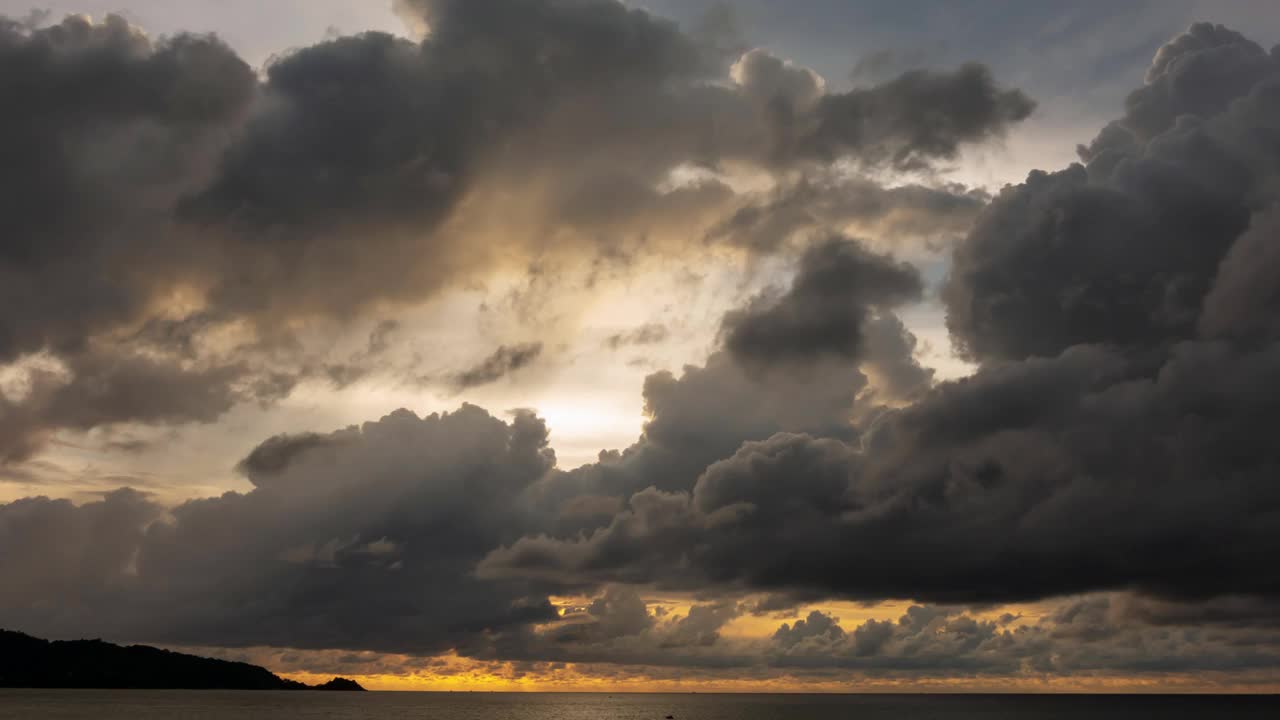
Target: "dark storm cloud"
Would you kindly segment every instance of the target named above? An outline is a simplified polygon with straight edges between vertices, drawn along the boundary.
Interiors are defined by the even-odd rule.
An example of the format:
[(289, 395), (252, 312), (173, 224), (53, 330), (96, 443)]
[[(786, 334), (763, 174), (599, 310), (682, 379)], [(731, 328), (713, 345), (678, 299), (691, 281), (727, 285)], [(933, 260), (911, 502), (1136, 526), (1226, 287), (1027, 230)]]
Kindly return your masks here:
[[(658, 230), (669, 234), (735, 203), (732, 189), (715, 180), (659, 190), (679, 167), (821, 170), (833, 162), (902, 166), (949, 159), (959, 145), (999, 135), (1031, 107), (1018, 91), (999, 89), (981, 69), (915, 74), (843, 95), (827, 95), (815, 74), (757, 50), (741, 58), (715, 22), (689, 34), (670, 22), (606, 0), (497, 0), (483, 3), (416, 0), (399, 4), (431, 30), (420, 43), (373, 32), (338, 38), (281, 55), (259, 77), (216, 38), (187, 34), (156, 42), (115, 15), (98, 24), (77, 16), (47, 28), (6, 20), (0, 27), (0, 97), (13, 111), (0, 122), (6, 160), (0, 174), (0, 207), (9, 224), (0, 252), (0, 363), (43, 352), (68, 366), (100, 364), (92, 355), (125, 356), (145, 343), (145, 359), (168, 373), (204, 371), (238, 376), (222, 393), (270, 405), (307, 378), (325, 378), (340, 388), (370, 374), (368, 362), (330, 363), (319, 359), (294, 336), (303, 321), (348, 328), (375, 309), (413, 303), (519, 256), (560, 249), (618, 252), (639, 248)], [(151, 400), (120, 395), (114, 412), (101, 414), (101, 423), (204, 421), (205, 413), (130, 413)], [(32, 449), (57, 429), (91, 429), (92, 424), (36, 424), (0, 444)], [(232, 348), (214, 348), (228, 327), (253, 337)], [(497, 214), (512, 225), (494, 233), (471, 230)], [(6, 405), (5, 426), (40, 413)], [(508, 212), (515, 191), (527, 203)]]
[(757, 251), (774, 251), (798, 233), (853, 227), (858, 231), (868, 231), (889, 239), (897, 246), (915, 238), (931, 245), (962, 237), (990, 198), (985, 192), (956, 185), (935, 187), (912, 185), (890, 187), (859, 177), (818, 177), (808, 176), (793, 184), (784, 184), (759, 198), (752, 198), (710, 230), (708, 239), (723, 240)]
[(1280, 276), (1280, 244), (1274, 240), (1280, 236), (1280, 209), (1273, 207), (1254, 216), (1248, 229), (1231, 248), (1219, 267), (1211, 290), (1205, 300), (1204, 310), (1199, 319), (1200, 330), (1205, 336), (1244, 339), (1252, 338), (1274, 338), (1280, 335), (1280, 293), (1274, 280)]
[[(987, 68), (977, 64), (966, 64), (954, 72), (911, 71), (874, 88), (824, 96), (819, 102), (816, 127), (811, 135), (799, 140), (804, 152), (823, 158), (834, 158), (844, 155), (886, 163), (901, 169), (920, 169), (939, 159), (954, 159), (962, 144), (981, 141), (1000, 135), (1009, 127), (1027, 118), (1036, 106), (1023, 92), (999, 88)], [(926, 107), (946, 107), (950, 112), (940, 115), (920, 111)]]
[[(572, 472), (551, 471), (544, 425), (523, 414), (509, 427), (470, 407), (448, 417), (421, 420), (402, 412), (358, 430), (271, 438), (252, 451), (239, 466), (258, 489), (179, 506), (170, 521), (149, 527), (138, 545), (136, 571), (83, 588), (99, 610), (71, 620), (46, 614), (37, 606), (21, 603), (4, 611), (5, 621), (54, 634), (109, 630), (118, 636), (178, 643), (269, 644), (435, 652), (451, 647), (476, 656), (579, 658), (662, 664), (746, 665), (747, 659), (719, 653), (719, 629), (741, 610), (721, 601), (697, 605), (685, 616), (665, 620), (636, 635), (607, 629), (614, 610), (600, 607), (590, 626), (554, 631), (555, 645), (523, 626), (553, 619), (536, 582), (476, 579), (473, 569), (488, 551), (539, 531), (574, 532), (598, 528), (632, 494), (652, 484), (676, 490), (689, 487), (706, 466), (734, 452), (744, 441), (761, 440), (784, 431), (851, 439), (865, 380), (856, 357), (818, 352), (801, 378), (769, 367), (749, 374), (726, 352), (717, 352), (703, 366), (650, 376), (644, 386), (647, 421), (641, 440), (623, 452), (603, 453), (599, 462)], [(918, 278), (904, 267), (845, 242), (815, 248), (800, 273), (799, 294), (830, 294), (833, 302), (875, 304), (918, 292)], [(527, 469), (507, 488), (477, 489), (473, 477), (500, 483), (503, 439), (526, 449)], [(528, 355), (506, 348), (472, 374), (490, 378), (513, 369), (512, 359)], [(447, 597), (432, 592), (413, 602), (403, 598), (429, 576), (434, 587), (450, 586)], [(181, 323), (158, 335), (188, 337), (187, 324)], [(160, 596), (179, 599), (167, 611), (154, 605)], [(437, 509), (425, 514), (413, 509), (423, 502)], [(375, 329), (369, 353), (381, 342)], [(250, 597), (257, 611), (244, 612)], [(452, 491), (467, 486), (465, 499)]]
[[(161, 508), (126, 490), (85, 506), (38, 498), (0, 506), (0, 540), (7, 549), (0, 561), (6, 573), (2, 624), (58, 637), (80, 634), (181, 644), (373, 649), (434, 654), (493, 628), (554, 619), (554, 611), (529, 584), (477, 581), (471, 573), (476, 561), (495, 544), (515, 537), (528, 525), (520, 506), (523, 491), (553, 465), (544, 423), (525, 413), (506, 423), (466, 405), (455, 413), (418, 418), (405, 410), (333, 435), (296, 439), (273, 438), (251, 454), (244, 464), (271, 477), (252, 491), (184, 503), (158, 521)], [(53, 606), (45, 598), (63, 598)]]
[(636, 590), (622, 586), (611, 586), (604, 589), (585, 606), (566, 608), (559, 623), (541, 632), (531, 632), (526, 628), (495, 633), (487, 646), (468, 648), (478, 659), (639, 665), (655, 667), (743, 668), (758, 661), (750, 655), (751, 648), (721, 638), (721, 630), (742, 613), (738, 603), (730, 600), (692, 604), (687, 610), (669, 610), (662, 606), (650, 607)]
[(647, 418), (640, 442), (620, 453), (605, 453), (600, 464), (580, 469), (585, 476), (598, 473), (625, 483), (609, 488), (616, 492), (628, 487), (634, 491), (650, 484), (671, 488), (688, 487), (702, 469), (750, 439), (762, 439), (781, 431), (807, 432), (817, 436), (851, 436), (850, 417), (855, 411), (859, 393), (866, 385), (866, 378), (854, 365), (822, 361), (805, 374), (769, 371), (761, 373), (747, 372), (725, 352), (714, 353), (702, 367), (686, 366), (680, 376), (664, 371), (646, 377), (643, 391)]
[[(357, 429), (302, 439), (302, 449), (271, 465), (271, 481), (248, 493), (186, 503), (169, 512), (128, 490), (78, 508), (67, 501), (32, 499), (0, 506), (0, 541), (6, 547), (51, 547), (54, 553), (5, 553), (2, 623), (62, 637), (84, 634), (178, 644), (366, 649), (429, 655), (452, 648), (475, 658), (703, 668), (769, 668), (800, 673), (836, 668), (891, 674), (981, 674), (1209, 671), (1275, 667), (1280, 639), (1258, 627), (1267, 607), (1254, 599), (1197, 603), (1157, 603), (1145, 598), (1094, 598), (1061, 607), (1027, 628), (972, 617), (954, 607), (914, 607), (897, 620), (871, 620), (846, 630), (831, 615), (814, 611), (762, 641), (722, 637), (721, 629), (748, 608), (731, 600), (695, 603), (686, 614), (660, 615), (632, 587), (614, 586), (558, 620), (535, 583), (476, 578), (475, 564), (491, 547), (547, 525), (541, 492), (564, 475), (553, 470), (545, 425), (527, 413), (506, 424), (469, 405), (456, 413), (420, 419), (402, 411)], [(739, 543), (755, 564), (826, 573), (836, 560), (870, 573), (871, 566), (839, 550), (839, 539), (822, 540), (832, 515), (860, 511), (848, 485), (846, 459), (855, 453), (841, 441), (779, 435), (715, 465), (699, 480), (693, 508), (677, 494), (648, 490), (631, 500), (626, 530), (614, 539), (656, 537), (675, 554), (702, 562), (709, 547), (678, 517), (706, 515), (717, 537)], [(729, 575), (748, 563), (722, 545), (712, 563)], [(879, 539), (865, 554), (904, 552), (897, 539)], [(249, 456), (267, 457), (291, 442), (276, 437)], [(933, 543), (908, 557), (925, 573), (922, 559), (940, 551)], [(662, 559), (653, 570), (675, 578), (676, 563)], [(968, 528), (984, 525), (990, 516), (968, 517)], [(946, 559), (960, 562), (970, 548), (959, 548)], [(769, 536), (767, 545), (750, 539), (759, 530)], [(1038, 547), (1033, 555), (1040, 561), (1053, 555)], [(1009, 559), (1025, 573), (1029, 560)], [(921, 497), (904, 508), (928, 506)]]
[(63, 612), (77, 612), (85, 591), (108, 584), (128, 572), (147, 525), (164, 511), (141, 493), (131, 490), (117, 490), (96, 501), (77, 506), (70, 501), (31, 498), (0, 505), (0, 544), (5, 550), (0, 556), (0, 570), (8, 580), (0, 588), (0, 600), (5, 608), (3, 625), (18, 627), (17, 608), (41, 605), (49, 598), (62, 598)]
[(0, 121), (0, 142), (5, 160), (0, 176), (0, 211), (7, 225), (0, 253), (0, 363), (39, 350), (78, 352), (95, 333), (137, 318), (162, 280), (151, 274), (177, 259), (159, 236), (167, 220), (153, 211), (196, 183), (215, 153), (219, 137), (233, 127), (253, 96), (255, 83), (251, 69), (215, 38), (183, 35), (155, 43), (116, 15), (98, 25), (76, 16), (44, 29), (30, 30), (0, 17), (0, 96), (9, 110)]
[(1136, 90), (1126, 98), (1126, 116), (1118, 125), (1133, 133), (1138, 141), (1146, 142), (1171, 129), (1180, 116), (1208, 117), (1223, 111), (1232, 102), (1251, 93), (1259, 83), (1274, 78), (1276, 58), (1237, 32), (1219, 25), (1199, 23), (1159, 49), (1147, 72), (1145, 86)]
[[(0, 365), (37, 351), (54, 354), (65, 372), (33, 371), (25, 398), (0, 398), (0, 460), (24, 459), (39, 449), (52, 433), (64, 429), (83, 431), (119, 422), (172, 423), (212, 421), (241, 398), (234, 385), (244, 370), (234, 364), (178, 362), (136, 350), (159, 344), (158, 336), (116, 346), (111, 340), (91, 341), (102, 332), (130, 326), (144, 317), (178, 265), (197, 260), (184, 245), (165, 241), (172, 222), (162, 211), (209, 172), (222, 138), (240, 121), (256, 90), (252, 71), (214, 37), (181, 35), (154, 43), (119, 17), (111, 16), (100, 25), (76, 16), (39, 30), (0, 20), (0, 96), (11, 109), (0, 121), (0, 140), (6, 160), (0, 174), (0, 212), (7, 222), (0, 259)], [(174, 354), (186, 353), (185, 334), (162, 341)], [(180, 276), (193, 281), (201, 274), (194, 264)]]
[(869, 620), (847, 631), (835, 617), (813, 610), (807, 618), (779, 627), (766, 654), (772, 666), (794, 668), (840, 667), (894, 676), (1051, 674), (1065, 676), (1105, 672), (1136, 674), (1165, 672), (1234, 671), (1249, 669), (1274, 669), (1280, 661), (1280, 636), (1273, 631), (1236, 631), (1206, 632), (1194, 624), (1160, 627), (1126, 621), (1116, 611), (1126, 600), (1118, 596), (1088, 596), (1059, 605), (1035, 623), (1017, 623), (1014, 618), (983, 619), (954, 608), (914, 605), (897, 619)]
[(735, 359), (752, 368), (811, 362), (829, 356), (855, 360), (863, 353), (865, 341), (863, 328), (874, 311), (883, 310), (922, 297), (923, 284), (918, 272), (913, 266), (868, 251), (858, 242), (842, 238), (835, 238), (814, 246), (805, 252), (790, 288), (778, 298), (758, 297), (746, 308), (726, 314), (721, 327), (726, 349)]
[[(82, 506), (39, 498), (0, 506), (0, 539), (5, 547), (59, 547), (54, 563), (3, 554), (0, 621), (44, 634), (88, 633), (175, 643), (366, 649), (503, 659), (737, 668), (854, 669), (880, 673), (1011, 674), (1275, 669), (1280, 662), (1273, 610), (1280, 595), (1278, 451), (1269, 430), (1280, 408), (1280, 351), (1272, 277), (1280, 154), (1280, 67), (1274, 54), (1225, 29), (1198, 25), (1164, 49), (1124, 114), (1081, 153), (1086, 162), (1003, 189), (958, 245), (943, 293), (952, 337), (979, 369), (969, 378), (935, 384), (913, 359), (915, 341), (889, 310), (922, 294), (918, 272), (845, 240), (816, 244), (802, 257), (790, 289), (727, 315), (723, 344), (702, 365), (651, 375), (644, 384), (646, 423), (637, 443), (570, 472), (555, 469), (545, 424), (527, 412), (505, 423), (474, 407), (421, 419), (405, 411), (333, 435), (272, 438), (241, 465), (257, 488), (163, 510), (128, 491)], [(304, 140), (375, 130), (400, 120), (322, 112), (386, 69), (389, 87), (454, 82), (416, 67), (420, 55), (454, 47), (466, 87), (457, 101), (494, 124), (465, 128), (484, 149), (492, 138), (539, 137), (549, 145), (500, 150), (543, 162), (571, 136), (651, 138), (652, 114), (622, 119), (576, 95), (635, 91), (644, 105), (669, 109), (675, 141), (636, 167), (642, 179), (698, 156), (775, 167), (844, 152), (851, 161), (902, 167), (953, 156), (957, 142), (990, 136), (1031, 108), (1020, 95), (996, 89), (982, 70), (908, 75), (883, 86), (830, 97), (808, 71), (756, 52), (739, 64), (734, 86), (697, 86), (679, 31), (620, 5), (506, 2), (420, 4), (433, 36), (421, 46), (374, 35), (334, 42), (284, 60), (262, 93), (273, 96), (238, 137), (209, 189), (185, 208), (249, 257), (339, 257), (352, 273), (363, 267), (342, 254), (433, 240), (416, 232), (347, 247), (329, 232), (350, 218), (354, 228), (432, 225), (456, 199), (449, 187), (421, 204), (376, 192), (398, 171), (411, 175), (410, 194), (434, 189), (417, 172), (467, 179), (496, 159), (473, 165), (423, 140), (417, 165), (357, 137), (351, 158), (332, 145), (317, 158), (270, 157), (291, 186), (273, 187), (252, 152), (303, 107)], [(921, 599), (899, 619), (844, 627), (829, 613), (811, 612), (753, 647), (721, 631), (760, 593), (785, 599)], [(74, 428), (123, 417), (94, 407), (94, 398), (142, 417), (203, 419), (219, 413), (219, 392), (197, 393), (156, 406), (131, 403), (87, 382), (49, 412)], [(692, 153), (693, 106), (714, 117), (721, 106), (753, 109), (721, 142)], [(984, 618), (954, 605), (1062, 598), (1041, 621)], [(677, 620), (656, 614), (642, 599), (651, 588), (698, 593), (699, 601)], [(943, 107), (964, 87), (979, 90), (954, 118), (907, 117), (904, 103)], [(335, 190), (345, 198), (314, 225), (294, 222), (293, 213)], [(547, 597), (568, 591), (593, 597), (582, 611), (559, 618)], [(348, 160), (365, 173), (371, 195), (325, 173)], [(515, 96), (489, 100), (479, 89), (510, 79)], [(566, 174), (589, 180), (601, 167), (582, 157)], [(249, 277), (248, 307), (267, 298)], [(569, 41), (590, 29), (605, 47)]]
[[(597, 463), (569, 472), (554, 469), (545, 424), (526, 412), (507, 424), (470, 405), (452, 414), (420, 419), (406, 411), (328, 435), (306, 434), (269, 438), (238, 465), (256, 489), (183, 504), (157, 525), (148, 516), (133, 529), (135, 565), (86, 580), (78, 591), (94, 609), (63, 616), (33, 599), (0, 607), (2, 623), (54, 635), (85, 633), (180, 644), (273, 645), (431, 653), (451, 648), (476, 657), (572, 661), (576, 658), (674, 665), (743, 666), (750, 660), (723, 650), (719, 630), (742, 611), (731, 601), (704, 601), (678, 617), (650, 618), (632, 589), (620, 588), (586, 613), (542, 632), (526, 626), (554, 621), (545, 593), (567, 585), (477, 577), (476, 566), (492, 550), (538, 532), (575, 533), (606, 525), (626, 498), (650, 484), (676, 489), (689, 487), (705, 467), (747, 442), (787, 431), (849, 438), (866, 380), (853, 362), (823, 360), (801, 377), (772, 372), (751, 375), (722, 351), (700, 366), (649, 377), (644, 388), (648, 421), (640, 441), (622, 452), (604, 452)], [(29, 527), (11, 543), (31, 548), (37, 539)], [(59, 581), (76, 582), (70, 569)], [(581, 591), (593, 585), (568, 583)]]
[[(863, 366), (879, 375), (884, 367), (905, 375), (904, 367), (912, 365), (913, 338), (908, 335), (885, 343), (878, 328), (869, 336), (865, 354), (834, 351), (856, 341), (859, 327), (839, 326), (834, 337), (784, 356), (756, 358), (736, 353), (729, 343), (713, 352), (701, 366), (686, 365), (679, 374), (664, 370), (647, 376), (642, 390), (646, 420), (640, 439), (627, 449), (602, 451), (596, 463), (550, 475), (535, 488), (534, 498), (548, 517), (559, 519), (546, 530), (569, 535), (600, 526), (614, 513), (599, 513), (600, 508), (616, 508), (630, 495), (652, 485), (661, 490), (684, 490), (690, 488), (707, 466), (731, 454), (745, 442), (766, 439), (780, 431), (853, 440), (858, 434), (853, 419), (877, 412), (885, 394), (892, 398), (902, 391), (902, 384), (871, 389)], [(910, 267), (865, 250), (855, 242), (838, 238), (815, 247), (801, 258), (792, 289), (778, 301), (792, 307), (803, 305), (824, 316), (861, 315), (865, 304), (891, 300), (901, 291), (909, 295), (918, 290), (918, 276)], [(723, 322), (755, 321), (761, 302), (753, 301), (747, 308), (727, 313)], [(883, 321), (879, 315), (870, 319), (873, 326)]]
[(253, 394), (236, 386), (242, 372), (237, 367), (187, 368), (134, 354), (117, 355), (101, 351), (76, 355), (66, 364), (66, 374), (43, 369), (32, 371), (28, 377), (29, 387), (22, 400), (9, 400), (0, 392), (0, 461), (25, 459), (41, 447), (51, 432), (64, 429), (80, 431), (127, 422), (136, 422), (163, 425), (214, 421), (239, 401)]
[[(803, 432), (818, 436), (852, 438), (855, 433), (850, 417), (873, 410), (866, 401), (867, 380), (855, 364), (825, 360), (816, 363), (802, 374), (771, 370), (750, 373), (724, 352), (716, 352), (701, 366), (686, 366), (680, 376), (664, 371), (647, 377), (644, 387), (646, 421), (640, 440), (622, 451), (601, 451), (598, 461), (572, 470), (550, 473), (530, 489), (527, 500), (541, 519), (538, 532), (566, 538), (605, 527), (632, 495), (650, 486), (675, 492), (690, 487), (708, 465), (731, 453), (747, 441), (765, 439), (778, 432)], [(673, 535), (666, 541), (679, 546), (680, 536)], [(572, 586), (576, 581), (561, 575)]]
[[(533, 535), (491, 554), (480, 567), (486, 576), (635, 582), (813, 592), (862, 599), (910, 597), (942, 602), (1013, 601), (1104, 589), (1135, 589), (1146, 596), (1188, 602), (1229, 595), (1276, 600), (1280, 579), (1266, 560), (1280, 552), (1274, 517), (1280, 504), (1273, 477), (1280, 457), (1265, 428), (1280, 406), (1280, 345), (1270, 318), (1275, 296), (1266, 286), (1280, 158), (1275, 143), (1280, 64), (1243, 37), (1220, 28), (1197, 25), (1162, 51), (1126, 116), (1101, 133), (1087, 164), (1055, 173), (1033, 172), (1026, 182), (1002, 191), (958, 248), (944, 295), (953, 338), (982, 367), (969, 379), (941, 384), (903, 408), (871, 415), (846, 439), (787, 434), (745, 444), (731, 456), (708, 467), (691, 487), (641, 490), (609, 524), (582, 536)], [(1132, 115), (1155, 93), (1173, 117), (1161, 124), (1150, 111)], [(1200, 89), (1196, 85), (1237, 71), (1252, 79)]]
[[(1011, 126), (1029, 117), (1036, 104), (1020, 91), (1000, 89), (985, 66), (969, 63), (953, 72), (910, 71), (875, 87), (854, 89), (845, 93), (826, 93), (820, 76), (759, 49), (746, 53), (733, 67), (734, 78), (770, 127), (772, 160), (787, 165), (802, 160), (833, 160), (846, 156), (870, 165), (887, 165), (899, 169), (921, 169), (935, 162), (955, 158), (961, 145), (1000, 136)], [(931, 107), (947, 109), (939, 115), (920, 111)]]
[[(1058, 603), (1033, 622), (1008, 614), (990, 618), (951, 606), (911, 606), (899, 615), (846, 626), (828, 611), (812, 610), (799, 619), (782, 623), (770, 637), (745, 639), (699, 634), (693, 642), (674, 643), (688, 626), (719, 626), (742, 611), (731, 603), (694, 605), (685, 616), (662, 621), (635, 598), (627, 611), (635, 622), (624, 632), (604, 632), (608, 618), (581, 618), (569, 613), (564, 626), (521, 647), (502, 647), (514, 656), (535, 659), (575, 658), (580, 662), (684, 667), (701, 669), (734, 668), (739, 674), (752, 671), (786, 671), (800, 681), (838, 669), (887, 678), (956, 677), (1087, 677), (1098, 674), (1153, 675), (1162, 673), (1272, 671), (1280, 664), (1280, 635), (1273, 628), (1207, 627), (1194, 621), (1153, 624), (1136, 621), (1123, 610), (1134, 598), (1124, 595), (1090, 595)], [(624, 593), (612, 587), (594, 603), (617, 603)]]
[(865, 346), (863, 355), (864, 369), (876, 378), (876, 390), (890, 400), (913, 400), (932, 386), (934, 371), (921, 365), (916, 357), (918, 341), (898, 317), (890, 313), (882, 313), (872, 318), (862, 326), (862, 330)]
[[(560, 152), (563, 133), (581, 133), (574, 143), (597, 139), (603, 146), (649, 142), (663, 131), (630, 137), (626, 119), (605, 114), (610, 102), (632, 93), (662, 106), (678, 101), (662, 94), (665, 82), (687, 85), (712, 72), (700, 49), (674, 25), (611, 2), (560, 2), (505, 0), (485, 3), (437, 2), (419, 4), (433, 31), (421, 44), (377, 33), (341, 38), (295, 52), (269, 67), (263, 108), (226, 154), (214, 182), (184, 206), (184, 216), (201, 225), (233, 227), (237, 252), (268, 255), (249, 277), (223, 288), (228, 305), (287, 303), (295, 311), (343, 312), (379, 299), (417, 299), (487, 261), (467, 240), (438, 232), (437, 225), (494, 166), (518, 175), (548, 171), (573, 176)], [(515, 144), (521, 139), (547, 146), (524, 156)], [(289, 295), (277, 292), (281, 276), (292, 277)], [(686, 159), (656, 158), (662, 169)], [(375, 247), (350, 242), (353, 236), (365, 236)]]
[(237, 464), (236, 469), (255, 485), (261, 487), (275, 477), (283, 473), (304, 454), (340, 446), (354, 440), (359, 436), (353, 432), (328, 434), (308, 433), (296, 435), (280, 435), (269, 438), (258, 445), (244, 458)]
[(453, 379), (454, 385), (460, 390), (493, 383), (510, 374), (523, 368), (537, 360), (542, 353), (543, 343), (535, 342), (500, 347), (483, 360), (474, 366), (456, 374)]
[(959, 348), (974, 359), (1019, 359), (1034, 355), (1052, 356), (1078, 343), (1154, 344), (1192, 337), (1221, 262), (1256, 214), (1276, 202), (1274, 181), (1280, 166), (1271, 136), (1277, 130), (1276, 83), (1280, 81), (1280, 61), (1249, 40), (1225, 28), (1201, 24), (1161, 49), (1149, 72), (1146, 85), (1130, 95), (1125, 116), (1107, 127), (1081, 155), (1089, 162), (1052, 173), (1034, 172), (1024, 184), (1007, 188), (993, 202), (966, 243), (957, 249), (950, 281), (944, 291), (950, 329)]
[(1263, 627), (1273, 628), (1280, 627), (1280, 606), (1266, 598), (1243, 596), (1224, 596), (1198, 602), (1178, 602), (1146, 597), (1126, 596), (1111, 604), (1115, 609), (1118, 622), (1133, 620), (1156, 626), (1216, 626), (1235, 627), (1244, 629)]
[[(592, 674), (610, 672), (598, 664), (615, 664), (696, 669), (701, 673), (723, 668), (733, 670), (738, 677), (754, 673), (769, 677), (784, 672), (799, 682), (831, 676), (833, 670), (884, 678), (1032, 678), (1113, 675), (1157, 676), (1164, 673), (1238, 673), (1244, 671), (1272, 672), (1280, 662), (1280, 634), (1269, 628), (1208, 628), (1195, 622), (1154, 625), (1134, 621), (1121, 610), (1131, 597), (1120, 595), (1091, 595), (1054, 605), (1039, 620), (1027, 621), (1007, 613), (999, 617), (983, 617), (955, 607), (913, 606), (898, 615), (845, 626), (832, 614), (814, 609), (796, 621), (784, 622), (770, 638), (728, 638), (715, 635), (708, 643), (672, 643), (686, 625), (718, 624), (740, 612), (732, 603), (693, 605), (686, 616), (651, 620), (645, 630), (606, 639), (591, 635), (591, 621), (566, 620), (582, 626), (578, 632), (543, 636), (522, 647), (498, 646), (510, 656), (544, 661), (566, 657), (593, 664)], [(1201, 678), (1206, 683), (1221, 682), (1220, 678)]]
[(1189, 597), (1227, 593), (1275, 595), (1280, 584), (1261, 559), (1280, 551), (1269, 518), (1279, 500), (1269, 479), (1274, 450), (1257, 423), (1275, 408), (1275, 351), (1245, 359), (1231, 358), (1227, 349), (1187, 345), (1161, 369), (1159, 381), (1145, 380), (1118, 355), (1094, 348), (1075, 348), (1061, 357), (986, 370), (964, 383), (943, 385), (915, 405), (881, 417), (856, 449), (836, 440), (786, 434), (743, 446), (732, 457), (708, 467), (690, 492), (642, 491), (605, 527), (582, 539), (533, 537), (491, 554), (482, 567), (487, 574), (667, 583), (684, 587), (734, 583), (762, 589), (803, 589), (858, 598), (911, 597), (949, 602), (1024, 600), (1091, 589), (1137, 587), (1154, 594)]

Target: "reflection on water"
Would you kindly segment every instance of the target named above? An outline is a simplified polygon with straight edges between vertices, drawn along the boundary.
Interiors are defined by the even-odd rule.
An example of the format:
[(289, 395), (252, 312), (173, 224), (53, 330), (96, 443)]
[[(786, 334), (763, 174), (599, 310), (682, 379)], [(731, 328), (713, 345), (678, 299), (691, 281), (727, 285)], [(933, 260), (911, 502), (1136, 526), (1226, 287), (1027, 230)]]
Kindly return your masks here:
[(460, 693), (325, 693), (317, 692), (0, 690), (0, 718), (80, 720), (276, 720), (282, 718), (338, 720), (388, 720), (439, 718), (446, 720), (664, 720), (668, 715), (678, 720), (888, 720), (936, 720), (1002, 718), (1040, 720), (1083, 718), (1090, 720), (1213, 718), (1280, 718), (1280, 697), (1239, 696), (883, 695), (551, 694)]

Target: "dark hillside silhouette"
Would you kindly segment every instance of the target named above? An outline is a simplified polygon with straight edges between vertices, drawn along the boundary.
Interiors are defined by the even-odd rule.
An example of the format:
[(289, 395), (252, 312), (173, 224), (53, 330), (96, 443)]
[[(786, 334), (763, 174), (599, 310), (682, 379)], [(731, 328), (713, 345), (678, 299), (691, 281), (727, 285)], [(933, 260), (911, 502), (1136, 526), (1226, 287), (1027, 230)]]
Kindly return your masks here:
[(335, 690), (365, 690), (357, 682), (339, 677), (315, 687), (278, 677), (264, 668), (246, 663), (206, 658), (139, 645), (121, 646), (98, 640), (48, 641), (17, 632), (0, 630), (0, 687), (50, 688), (150, 689)]

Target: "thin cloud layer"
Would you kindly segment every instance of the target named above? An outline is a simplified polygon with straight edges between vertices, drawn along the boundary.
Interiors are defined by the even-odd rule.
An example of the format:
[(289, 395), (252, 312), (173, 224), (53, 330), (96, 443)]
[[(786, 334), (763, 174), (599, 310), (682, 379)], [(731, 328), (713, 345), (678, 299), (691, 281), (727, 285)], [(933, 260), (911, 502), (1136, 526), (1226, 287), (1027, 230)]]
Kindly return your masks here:
[(495, 382), (508, 375), (536, 361), (542, 353), (543, 344), (534, 342), (500, 347), (492, 354), (476, 365), (457, 374), (453, 379), (457, 389), (466, 389)]

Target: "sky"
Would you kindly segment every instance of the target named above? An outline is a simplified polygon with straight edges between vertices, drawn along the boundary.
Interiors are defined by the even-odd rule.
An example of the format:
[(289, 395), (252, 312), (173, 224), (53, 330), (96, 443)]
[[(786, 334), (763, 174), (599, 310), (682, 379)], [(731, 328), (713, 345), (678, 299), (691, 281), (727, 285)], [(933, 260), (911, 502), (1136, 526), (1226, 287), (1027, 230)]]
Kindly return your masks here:
[(1280, 17), (1270, 0), (1083, 2), (823, 0), (272, 0), (0, 0), (0, 417), (0, 626), (50, 638), (104, 637), (256, 662), (300, 680), (344, 674), (376, 689), (848, 691), (1275, 691), (1280, 685), (1280, 452), (1270, 436), (1280, 392)]

